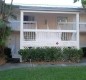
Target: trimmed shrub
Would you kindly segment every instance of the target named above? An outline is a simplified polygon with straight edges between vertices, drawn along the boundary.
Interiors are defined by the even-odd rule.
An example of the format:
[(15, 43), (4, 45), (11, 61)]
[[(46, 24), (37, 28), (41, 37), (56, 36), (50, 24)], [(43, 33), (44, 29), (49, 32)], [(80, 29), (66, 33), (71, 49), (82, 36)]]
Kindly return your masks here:
[(83, 53), (82, 49), (70, 48), (63, 48), (63, 55), (64, 61), (79, 62), (83, 55)]
[(33, 61), (49, 61), (47, 62), (52, 61), (66, 61), (79, 62), (83, 55), (83, 53), (81, 49), (77, 50), (79, 49), (73, 48), (64, 48), (62, 49), (58, 47), (59, 48), (54, 47), (48, 48), (50, 47), (41, 48), (37, 47), (39, 48), (24, 49), (19, 50), (19, 54), (21, 55), (24, 62), (30, 60), (31, 59)]
[(63, 54), (63, 61), (69, 61), (70, 59), (69, 60), (70, 56), (71, 51), (70, 50), (72, 49), (68, 48), (63, 48), (62, 52)]
[(29, 56), (30, 56), (29, 53), (29, 49), (20, 49), (18, 53), (22, 56), (22, 59), (25, 63), (27, 61)]
[(57, 61), (62, 61), (63, 59), (62, 49), (59, 47), (57, 48), (52, 49), (55, 51), (54, 56), (54, 60)]
[(44, 60), (44, 49), (42, 48), (32, 48), (34, 49), (30, 49), (30, 54), (29, 52), (30, 55), (32, 60), (35, 61), (40, 61)]
[(46, 47), (45, 50), (45, 54), (44, 55), (45, 61), (53, 61), (54, 57), (53, 52), (54, 54), (53, 48)]

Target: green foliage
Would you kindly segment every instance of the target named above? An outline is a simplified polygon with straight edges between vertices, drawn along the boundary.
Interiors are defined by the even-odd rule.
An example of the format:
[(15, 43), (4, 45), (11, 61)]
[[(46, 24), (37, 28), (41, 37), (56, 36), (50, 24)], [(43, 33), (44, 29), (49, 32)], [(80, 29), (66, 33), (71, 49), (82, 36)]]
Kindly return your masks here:
[(50, 47), (41, 48), (37, 47), (39, 48), (24, 49), (19, 50), (19, 53), (22, 57), (23, 61), (27, 61), (31, 59), (33, 60), (31, 61), (66, 61), (79, 62), (83, 55), (83, 53), (81, 49), (77, 50), (79, 49), (73, 48), (62, 48), (64, 49), (54, 47), (48, 48)]
[(84, 4), (86, 4), (86, 0), (81, 0), (82, 4), (86, 5)]
[(5, 56), (5, 51), (4, 50), (6, 41), (11, 32), (11, 29), (8, 25), (9, 21), (8, 23), (8, 19), (12, 14), (13, 16), (12, 12), (13, 14), (12, 9), (12, 4), (13, 0), (11, 0), (11, 4), (9, 4), (9, 5), (5, 3), (5, 0), (0, 0), (0, 58), (3, 56)]
[[(81, 3), (84, 9), (85, 7), (86, 9), (86, 0), (81, 0)], [(78, 1), (80, 1), (80, 0), (74, 0), (74, 3)]]
[(62, 49), (60, 47), (56, 48), (53, 47), (54, 55), (54, 60), (57, 61), (62, 61), (63, 59)]
[(27, 61), (29, 54), (29, 49), (20, 49), (19, 52), (20, 56), (21, 54), (22, 56), (23, 61)]
[(79, 50), (75, 48), (64, 48), (63, 51), (64, 60), (66, 61), (79, 62), (83, 55), (83, 53), (82, 49), (79, 49)]
[(45, 56), (45, 61), (53, 61), (54, 55), (54, 51), (52, 46), (52, 48), (46, 47), (45, 49), (46, 53), (45, 51), (45, 55), (44, 58)]
[(81, 0), (81, 1), (83, 8), (86, 8), (86, 0)]
[(0, 46), (4, 46), (7, 38), (10, 34), (11, 30), (11, 28), (7, 26), (5, 22), (2, 20), (0, 20)]
[(74, 0), (74, 3), (78, 1), (80, 0)]
[(70, 51), (71, 53), (70, 48), (63, 48), (63, 59), (64, 61), (68, 61), (70, 57)]

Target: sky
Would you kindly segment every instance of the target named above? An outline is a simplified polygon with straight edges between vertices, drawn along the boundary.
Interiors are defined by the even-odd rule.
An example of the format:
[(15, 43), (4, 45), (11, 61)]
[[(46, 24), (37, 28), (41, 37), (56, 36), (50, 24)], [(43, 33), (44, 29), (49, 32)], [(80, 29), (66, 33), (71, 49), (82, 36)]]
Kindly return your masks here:
[[(13, 0), (13, 4), (20, 5), (39, 5), (52, 6), (63, 6), (76, 7), (81, 7), (81, 2), (80, 1), (75, 3), (73, 3), (73, 0)], [(6, 0), (6, 3), (10, 3), (12, 1), (10, 0)]]

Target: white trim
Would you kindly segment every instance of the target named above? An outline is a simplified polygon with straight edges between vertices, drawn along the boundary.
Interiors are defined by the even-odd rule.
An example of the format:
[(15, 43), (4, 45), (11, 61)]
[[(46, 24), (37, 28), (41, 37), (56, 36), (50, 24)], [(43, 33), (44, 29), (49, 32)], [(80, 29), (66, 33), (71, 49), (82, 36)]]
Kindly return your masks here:
[(69, 14), (77, 14), (79, 12), (64, 12), (52, 11), (34, 11), (22, 10), (22, 12), (27, 12), (40, 13), (56, 13)]
[(58, 22), (58, 24), (76, 24), (76, 22)]
[(76, 22), (77, 34), (77, 48), (79, 49), (80, 48), (79, 43), (79, 13), (77, 13), (76, 16)]
[(23, 21), (23, 23), (37, 23), (37, 21)]
[[(35, 42), (37, 41), (23, 41), (23, 43)], [(75, 41), (60, 41), (63, 42), (77, 42)], [(39, 40), (39, 42), (40, 42), (40, 41)]]
[[(28, 46), (35, 47), (46, 47), (44, 46), (53, 47), (59, 47), (57, 46), (61, 47), (65, 46), (63, 47), (68, 47), (71, 46), (69, 47), (74, 46), (76, 47), (77, 43), (76, 41), (59, 41), (53, 42), (47, 41), (49, 42), (43, 41), (45, 42), (37, 41), (23, 41), (25, 47), (30, 47)], [(56, 42), (60, 43), (57, 45)]]
[(20, 14), (20, 49), (24, 48), (23, 47), (23, 42), (22, 44), (23, 38), (23, 11), (21, 11)]
[(24, 32), (78, 32), (75, 30), (52, 30), (40, 29), (36, 30), (38, 29), (32, 29), (34, 30), (30, 29), (23, 29)]

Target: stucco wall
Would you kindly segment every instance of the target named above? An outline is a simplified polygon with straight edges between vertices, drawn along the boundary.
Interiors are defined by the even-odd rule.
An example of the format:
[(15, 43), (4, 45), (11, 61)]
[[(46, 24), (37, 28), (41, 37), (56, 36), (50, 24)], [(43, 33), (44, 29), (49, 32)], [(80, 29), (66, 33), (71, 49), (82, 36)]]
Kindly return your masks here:
[(82, 33), (80, 33), (80, 47), (86, 47), (86, 32)]
[(86, 14), (80, 14), (80, 22), (86, 22)]

